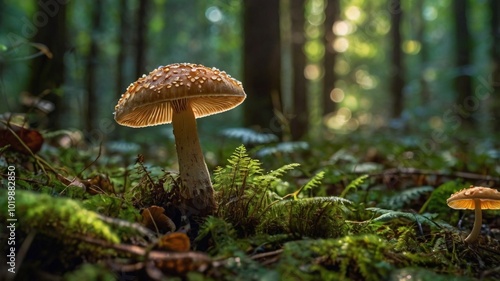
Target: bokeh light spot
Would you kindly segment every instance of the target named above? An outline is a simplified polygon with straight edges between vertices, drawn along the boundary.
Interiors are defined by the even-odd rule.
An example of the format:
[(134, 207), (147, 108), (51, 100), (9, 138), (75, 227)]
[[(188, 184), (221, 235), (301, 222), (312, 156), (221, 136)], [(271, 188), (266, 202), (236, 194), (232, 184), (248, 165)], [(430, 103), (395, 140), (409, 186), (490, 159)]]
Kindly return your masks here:
[(334, 88), (330, 93), (330, 96), (331, 100), (337, 103), (339, 103), (343, 101), (345, 96), (344, 91), (342, 89), (338, 88)]

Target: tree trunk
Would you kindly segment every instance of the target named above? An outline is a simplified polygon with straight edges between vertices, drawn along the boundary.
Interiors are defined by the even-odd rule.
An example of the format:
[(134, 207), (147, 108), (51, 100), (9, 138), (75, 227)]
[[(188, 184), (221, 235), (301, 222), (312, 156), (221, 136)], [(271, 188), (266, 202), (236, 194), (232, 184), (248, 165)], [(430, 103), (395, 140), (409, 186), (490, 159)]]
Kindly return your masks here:
[[(491, 18), (491, 31), (493, 40), (491, 53), (493, 66), (492, 73), (491, 83), (492, 91), (490, 98), (492, 101), (491, 108), (493, 123), (493, 128), (492, 128), (494, 132), (500, 132), (500, 3), (496, 0), (490, 0)], [(482, 95), (487, 96), (487, 93)]]
[(324, 37), (325, 51), (324, 61), (323, 63), (324, 67), (323, 90), (323, 116), (335, 110), (335, 104), (332, 100), (330, 96), (331, 91), (335, 88), (335, 84), (336, 78), (334, 70), (337, 53), (333, 47), (333, 43), (336, 38), (332, 28), (335, 22), (339, 20), (340, 16), (340, 5), (339, 0), (328, 0), (326, 4), (325, 13), (324, 29), (325, 33)]
[(308, 130), (308, 116), (309, 114), (307, 98), (306, 81), (304, 75), (304, 70), (306, 66), (306, 57), (304, 52), (305, 36), (304, 26), (305, 22), (305, 0), (291, 0), (290, 11), (291, 9), (291, 20), (292, 66), (292, 73), (293, 85), (292, 89), (293, 103), (293, 111), (290, 122), (292, 139), (297, 140), (304, 136)]
[(423, 18), (424, 8), (424, 1), (416, 1), (416, 13), (418, 14), (417, 21), (417, 41), (419, 41), (421, 45), (420, 54), (420, 71), (419, 75), (420, 85), (420, 96), (421, 106), (425, 107), (431, 102), (431, 98), (430, 94), (429, 85), (425, 79), (424, 74), (426, 70), (429, 59), (429, 51), (425, 43), (425, 19)]
[(470, 98), (472, 91), (472, 80), (470, 74), (467, 70), (470, 66), (471, 60), (471, 43), (469, 30), (467, 20), (467, 0), (453, 0), (455, 17), (455, 30), (456, 62), (456, 66), (458, 73), (455, 79), (455, 85), (457, 93), (456, 107), (454, 109), (462, 119), (465, 128), (472, 128), (475, 122), (472, 116), (474, 110), (477, 105), (475, 104), (469, 104), (471, 100)]
[(126, 87), (124, 70), (125, 64), (126, 54), (126, 50), (128, 34), (127, 30), (128, 30), (128, 18), (127, 0), (120, 0), (119, 7), (120, 14), (122, 15), (120, 19), (119, 36), (118, 35), (119, 40), (118, 47), (119, 49), (117, 57), (117, 69), (116, 84), (117, 98), (120, 98), (124, 92)]
[(400, 118), (404, 107), (403, 93), (404, 83), (404, 79), (403, 54), (401, 46), (402, 42), (401, 33), (402, 12), (400, 0), (391, 0), (391, 30), (392, 46), (391, 59), (392, 79), (390, 87), (390, 91), (392, 96), (391, 118)]
[(281, 125), (274, 116), (273, 109), (281, 111), (280, 104), (280, 93), (281, 89), (280, 80), (281, 71), (279, 12), (279, 1), (259, 0), (243, 0), (243, 6), (244, 10), (243, 15), (244, 44), (243, 49), (243, 84), (248, 96), (244, 104), (244, 122), (245, 126), (257, 126), (266, 131), (281, 135)]
[(93, 6), (91, 25), (91, 39), (89, 51), (87, 58), (86, 71), (86, 76), (87, 98), (85, 120), (85, 126), (86, 132), (91, 132), (96, 125), (96, 122), (98, 110), (95, 109), (99, 105), (96, 81), (98, 80), (96, 71), (98, 64), (98, 51), (97, 40), (96, 38), (100, 31), (102, 12), (102, 1), (96, 1)]
[(137, 19), (136, 42), (136, 55), (135, 59), (136, 59), (135, 63), (136, 69), (136, 77), (139, 77), (146, 72), (145, 50), (146, 40), (145, 41), (147, 31), (146, 27), (147, 21), (147, 9), (149, 2), (148, 0), (139, 0), (139, 7), (137, 11)]
[(48, 114), (48, 122), (45, 126), (50, 129), (56, 129), (61, 127), (62, 116), (64, 116), (64, 109), (62, 105), (61, 95), (57, 93), (64, 81), (64, 56), (66, 49), (67, 36), (66, 31), (66, 5), (46, 5), (45, 9), (39, 5), (40, 1), (35, 1), (38, 7), (37, 12), (40, 15), (45, 15), (45, 17), (41, 16), (37, 18), (39, 22), (33, 23), (33, 29), (36, 30), (36, 35), (32, 38), (31, 42), (44, 44), (52, 53), (53, 57), (49, 58), (45, 55), (34, 58), (31, 63), (31, 70), (29, 86), (29, 92), (34, 95), (43, 95), (43, 98), (53, 103), (55, 108), (52, 112)]

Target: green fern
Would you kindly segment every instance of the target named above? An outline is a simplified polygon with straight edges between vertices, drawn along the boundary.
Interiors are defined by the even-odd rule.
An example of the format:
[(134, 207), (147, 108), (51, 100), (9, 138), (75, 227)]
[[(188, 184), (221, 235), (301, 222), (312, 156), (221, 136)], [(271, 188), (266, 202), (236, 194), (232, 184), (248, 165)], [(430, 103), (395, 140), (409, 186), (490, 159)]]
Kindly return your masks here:
[(340, 197), (345, 198), (346, 194), (352, 189), (356, 189), (357, 188), (362, 184), (364, 183), (365, 179), (366, 179), (370, 176), (368, 175), (362, 175), (350, 182), (344, 190), (339, 196)]
[(419, 198), (423, 195), (431, 192), (435, 189), (431, 186), (423, 186), (417, 187), (407, 189), (399, 192), (388, 198), (380, 207), (389, 207), (392, 209), (401, 209), (405, 205)]
[(229, 164), (224, 167), (218, 167), (214, 173), (214, 187), (219, 205), (216, 215), (225, 219), (240, 231), (251, 233), (254, 232), (257, 221), (261, 214), (277, 197), (275, 192), (276, 186), (282, 182), (281, 177), (287, 172), (298, 166), (298, 164), (289, 164), (268, 173), (264, 172), (259, 161), (249, 157), (244, 146), (239, 146), (228, 160)]
[(213, 255), (224, 255), (228, 252), (232, 253), (234, 250), (238, 249), (236, 244), (237, 234), (233, 226), (229, 223), (220, 218), (209, 216), (200, 227), (197, 238), (195, 239), (195, 243), (207, 239), (211, 239), (211, 247), (208, 251)]
[(325, 173), (323, 172), (325, 171), (320, 171), (322, 172), (319, 172), (310, 180), (304, 185), (294, 192), (283, 197), (283, 199), (290, 196), (293, 196), (294, 200), (297, 200), (300, 193), (304, 190), (308, 190), (320, 185)]
[(309, 190), (314, 188), (315, 187), (319, 186), (322, 182), (321, 182), (324, 177), (325, 173), (324, 171), (320, 171), (309, 180), (304, 186), (303, 190)]
[(420, 224), (426, 224), (432, 227), (442, 228), (443, 227), (447, 227), (447, 225), (443, 223), (438, 223), (434, 220), (436, 216), (432, 214), (421, 214), (409, 212), (398, 211), (378, 208), (369, 208), (365, 209), (381, 215), (371, 220), (373, 222), (382, 222), (382, 223), (391, 221), (397, 219), (403, 219)]
[(438, 214), (438, 218), (445, 220), (451, 224), (455, 224), (458, 223), (459, 217), (459, 212), (450, 212), (450, 208), (445, 204), (446, 200), (450, 197), (450, 195), (470, 185), (470, 183), (464, 182), (460, 180), (447, 182), (434, 189), (434, 190), (429, 197), (429, 199), (425, 202), (420, 210), (420, 213), (426, 212)]

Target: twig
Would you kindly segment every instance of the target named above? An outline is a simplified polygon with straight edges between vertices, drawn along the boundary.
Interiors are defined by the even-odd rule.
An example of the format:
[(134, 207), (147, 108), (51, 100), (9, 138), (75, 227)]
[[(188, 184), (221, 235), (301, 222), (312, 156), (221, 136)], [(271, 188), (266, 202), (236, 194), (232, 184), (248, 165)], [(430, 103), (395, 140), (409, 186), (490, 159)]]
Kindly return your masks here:
[(278, 249), (278, 250), (267, 252), (262, 253), (251, 256), (251, 259), (258, 260), (256, 259), (266, 258), (270, 256), (275, 256), (281, 254), (283, 251), (283, 249)]
[(143, 265), (150, 266), (152, 261), (159, 269), (180, 273), (185, 273), (186, 271), (195, 270), (202, 272), (206, 270), (210, 267), (216, 267), (221, 265), (221, 263), (213, 260), (205, 253), (192, 251), (188, 252), (169, 252), (154, 250), (134, 245), (122, 244), (116, 244), (86, 236), (76, 235), (75, 237), (89, 243), (103, 247), (113, 249), (135, 255), (144, 257)]
[(157, 237), (154, 232), (153, 232), (147, 228), (140, 224), (119, 219), (115, 218), (108, 217), (100, 214), (96, 214), (102, 221), (116, 225), (120, 227), (126, 227), (131, 228), (142, 234), (147, 237), (151, 242), (156, 243), (157, 239)]
[(273, 263), (277, 261), (278, 260), (280, 255), (283, 251), (283, 249), (279, 249), (277, 250), (268, 252), (252, 255), (250, 258), (254, 260), (264, 259), (261, 262), (262, 265), (268, 265)]

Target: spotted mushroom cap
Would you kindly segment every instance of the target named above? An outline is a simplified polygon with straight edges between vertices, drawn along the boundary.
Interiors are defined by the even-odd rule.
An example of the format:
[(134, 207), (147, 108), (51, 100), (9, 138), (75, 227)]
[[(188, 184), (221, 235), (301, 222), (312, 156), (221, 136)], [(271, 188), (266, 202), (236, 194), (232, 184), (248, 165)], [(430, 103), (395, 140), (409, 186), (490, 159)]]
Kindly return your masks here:
[(475, 209), (475, 204), (474, 199), (479, 199), (481, 204), (481, 209), (500, 209), (500, 193), (498, 190), (486, 187), (478, 187), (470, 186), (470, 188), (459, 191), (451, 195), (447, 202), (448, 206), (454, 209)]
[(122, 125), (132, 127), (143, 127), (171, 123), (173, 114), (175, 110), (174, 105), (178, 101), (186, 100), (190, 105), (196, 118), (207, 116), (232, 109), (244, 101), (246, 95), (241, 83), (224, 72), (214, 68), (209, 68), (199, 64), (177, 63), (165, 66), (161, 66), (140, 78), (129, 86), (116, 105), (114, 116), (116, 121)]

